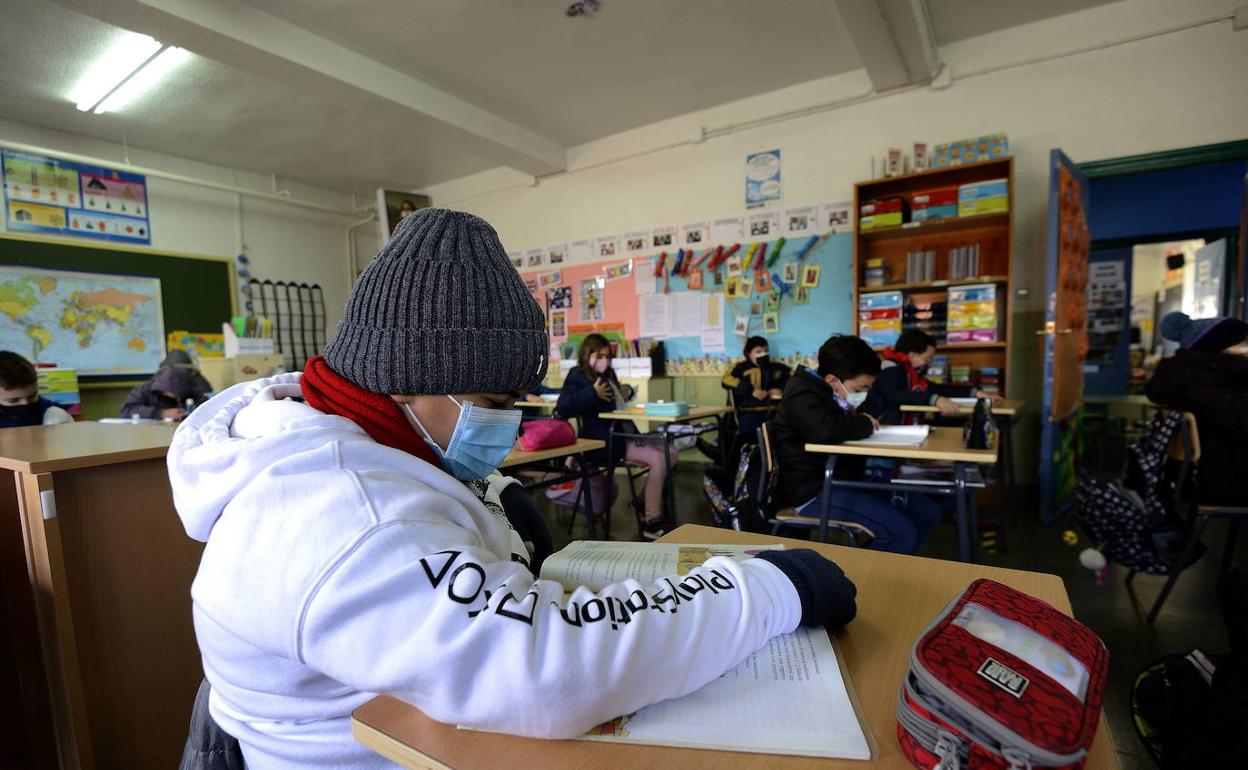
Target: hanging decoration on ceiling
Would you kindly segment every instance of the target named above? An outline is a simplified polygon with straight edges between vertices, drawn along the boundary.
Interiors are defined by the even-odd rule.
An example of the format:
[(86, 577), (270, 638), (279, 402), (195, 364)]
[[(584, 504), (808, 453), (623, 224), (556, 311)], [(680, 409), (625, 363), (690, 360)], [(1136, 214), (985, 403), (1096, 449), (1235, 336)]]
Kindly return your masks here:
[(578, 2), (572, 3), (565, 11), (566, 15), (570, 17), (583, 16), (593, 16), (600, 6), (600, 0), (578, 0)]

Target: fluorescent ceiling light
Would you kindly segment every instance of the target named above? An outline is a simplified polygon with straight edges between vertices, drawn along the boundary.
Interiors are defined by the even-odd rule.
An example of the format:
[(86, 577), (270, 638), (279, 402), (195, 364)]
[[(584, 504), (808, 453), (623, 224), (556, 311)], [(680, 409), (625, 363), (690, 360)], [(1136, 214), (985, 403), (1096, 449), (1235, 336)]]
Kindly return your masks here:
[(159, 54), (147, 60), (146, 64), (141, 66), (139, 70), (125, 80), (95, 108), (94, 113), (114, 112), (123, 109), (150, 90), (169, 74), (190, 59), (190, 53), (184, 49), (172, 46), (166, 46), (160, 50)]
[(161, 49), (161, 44), (149, 36), (130, 32), (122, 32), (103, 53), (91, 64), (70, 93), (69, 97), (80, 111), (90, 111)]

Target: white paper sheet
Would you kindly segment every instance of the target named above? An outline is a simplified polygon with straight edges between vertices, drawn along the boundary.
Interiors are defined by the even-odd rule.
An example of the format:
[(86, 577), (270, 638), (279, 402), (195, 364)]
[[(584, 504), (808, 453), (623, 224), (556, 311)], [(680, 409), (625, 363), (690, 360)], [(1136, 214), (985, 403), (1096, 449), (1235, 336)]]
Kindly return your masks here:
[(930, 430), (929, 425), (891, 426), (882, 426), (882, 427), (866, 439), (850, 442), (856, 445), (920, 446), (927, 438)]
[(730, 246), (743, 240), (744, 234), (744, 217), (739, 216), (720, 219), (713, 221), (711, 225), (711, 243), (719, 245)]
[(657, 294), (651, 294), (640, 297), (640, 333), (642, 337), (651, 338), (662, 338), (668, 336), (670, 332), (669, 313), (670, 315), (669, 295)]
[(654, 295), (657, 290), (657, 282), (654, 276), (654, 262), (650, 259), (640, 258), (634, 261), (633, 272), (635, 283), (635, 293), (640, 296)]
[(593, 242), (587, 239), (572, 241), (568, 247), (567, 258), (569, 261), (578, 263), (592, 260), (595, 255)]
[(870, 760), (871, 750), (851, 702), (832, 644), (825, 629), (801, 627), (796, 632), (775, 637), (735, 668), (690, 695), (650, 705), (631, 715), (619, 727), (620, 735), (586, 735), (587, 740), (713, 748), (742, 751)]
[(669, 333), (673, 336), (691, 336), (695, 334), (699, 334), (705, 310), (700, 292), (681, 292), (670, 295), (671, 304), (669, 328)]

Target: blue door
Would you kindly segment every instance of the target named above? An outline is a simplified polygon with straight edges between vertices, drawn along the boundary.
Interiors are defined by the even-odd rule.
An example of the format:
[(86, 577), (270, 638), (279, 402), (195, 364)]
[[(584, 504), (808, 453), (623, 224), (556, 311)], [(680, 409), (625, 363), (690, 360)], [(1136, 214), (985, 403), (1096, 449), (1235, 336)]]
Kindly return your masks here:
[(1040, 333), (1044, 335), (1044, 388), (1040, 468), (1042, 518), (1045, 523), (1053, 523), (1075, 485), (1079, 453), (1079, 408), (1083, 387), (1083, 362), (1087, 352), (1087, 305), (1088, 255), (1091, 238), (1087, 223), (1088, 189), (1087, 179), (1064, 153), (1055, 149), (1051, 151), (1048, 235), (1046, 266), (1046, 325)]

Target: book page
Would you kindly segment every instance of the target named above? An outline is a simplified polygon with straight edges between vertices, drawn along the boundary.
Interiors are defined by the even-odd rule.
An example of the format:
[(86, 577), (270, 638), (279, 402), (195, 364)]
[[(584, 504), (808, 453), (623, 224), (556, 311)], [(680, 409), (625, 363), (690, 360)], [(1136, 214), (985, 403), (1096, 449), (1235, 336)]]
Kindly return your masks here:
[(824, 629), (800, 627), (796, 632), (776, 637), (736, 667), (694, 693), (652, 705), (603, 725), (582, 738), (589, 740), (854, 759), (871, 759), (871, 750), (849, 696), (832, 643)]
[(713, 556), (726, 556), (740, 560), (751, 557), (762, 550), (781, 550), (784, 546), (779, 544), (753, 545), (642, 543), (591, 541), (576, 541), (547, 558), (541, 569), (541, 578), (559, 582), (569, 591), (583, 585), (597, 592), (608, 585), (631, 578), (647, 585), (665, 576), (683, 576)]
[(930, 425), (889, 425), (881, 427), (868, 438), (847, 443), (860, 445), (920, 446), (929, 436)]

